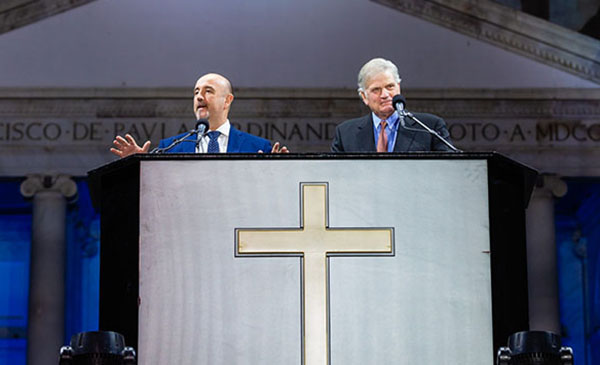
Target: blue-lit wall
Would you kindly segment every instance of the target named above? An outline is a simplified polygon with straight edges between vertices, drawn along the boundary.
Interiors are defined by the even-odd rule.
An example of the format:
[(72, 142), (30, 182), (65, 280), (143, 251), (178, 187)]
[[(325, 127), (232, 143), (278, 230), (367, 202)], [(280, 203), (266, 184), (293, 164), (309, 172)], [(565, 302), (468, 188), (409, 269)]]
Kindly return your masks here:
[(19, 191), (19, 181), (13, 180), (0, 181), (0, 364), (25, 364), (28, 283), (29, 275), (29, 259), (31, 235), (31, 205), (23, 200)]
[(600, 181), (587, 179), (567, 179), (569, 191), (566, 196), (559, 200), (556, 205), (556, 230), (558, 258), (560, 305), (563, 344), (573, 348), (575, 357), (575, 364), (585, 365), (600, 364)]
[[(558, 252), (560, 301), (563, 344), (572, 347), (575, 352), (576, 365), (600, 365), (600, 223), (600, 180), (569, 179), (569, 193), (556, 203), (557, 246)], [(25, 365), (28, 282), (31, 232), (31, 203), (23, 199), (19, 191), (20, 180), (0, 180), (0, 364)], [(69, 206), (67, 220), (67, 252), (65, 344), (73, 333), (98, 329), (99, 245), (99, 217), (92, 208), (87, 185), (84, 180), (78, 180), (79, 197), (77, 201)]]
[[(0, 364), (25, 365), (26, 342), (27, 308), (32, 209), (31, 203), (23, 199), (19, 190), (20, 180), (0, 180)], [(67, 218), (67, 250), (65, 344), (73, 333), (98, 329), (99, 249), (99, 217), (92, 208), (87, 185), (82, 179), (77, 181), (79, 196), (77, 201), (69, 206)]]

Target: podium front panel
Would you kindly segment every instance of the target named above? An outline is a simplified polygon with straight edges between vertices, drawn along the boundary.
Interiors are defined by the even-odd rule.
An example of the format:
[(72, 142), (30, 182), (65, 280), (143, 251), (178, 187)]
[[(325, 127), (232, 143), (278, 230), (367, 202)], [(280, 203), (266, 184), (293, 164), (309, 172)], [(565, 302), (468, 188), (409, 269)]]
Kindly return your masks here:
[(322, 184), (326, 186), (327, 225), (329, 229), (393, 227), (393, 253), (388, 255), (349, 254), (328, 256), (328, 357), (331, 364), (493, 364), (493, 341), (487, 160), (395, 160), (391, 159), (335, 160), (207, 160), (140, 161), (139, 299), (138, 355), (141, 364), (302, 364), (304, 353), (302, 259), (299, 255), (236, 256), (236, 229), (299, 230), (302, 223), (302, 184)]

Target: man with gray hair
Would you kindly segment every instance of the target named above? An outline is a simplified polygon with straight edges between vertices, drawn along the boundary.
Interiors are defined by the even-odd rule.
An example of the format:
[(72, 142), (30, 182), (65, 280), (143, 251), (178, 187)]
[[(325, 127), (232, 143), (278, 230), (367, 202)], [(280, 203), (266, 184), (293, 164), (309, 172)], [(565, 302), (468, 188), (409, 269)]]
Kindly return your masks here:
[[(394, 96), (400, 94), (400, 84), (401, 80), (397, 68), (391, 61), (380, 58), (375, 58), (366, 63), (361, 69), (358, 75), (358, 92), (362, 100), (370, 109), (371, 113), (363, 117), (346, 121), (336, 127), (336, 133), (330, 149), (334, 152), (396, 152), (419, 151), (450, 151), (450, 148), (427, 132), (409, 118), (405, 118), (404, 123), (399, 119), (401, 118), (395, 110), (392, 101)], [(449, 140), (449, 133), (444, 120), (432, 114), (422, 113), (413, 113), (415, 117), (434, 130), (444, 139)]]

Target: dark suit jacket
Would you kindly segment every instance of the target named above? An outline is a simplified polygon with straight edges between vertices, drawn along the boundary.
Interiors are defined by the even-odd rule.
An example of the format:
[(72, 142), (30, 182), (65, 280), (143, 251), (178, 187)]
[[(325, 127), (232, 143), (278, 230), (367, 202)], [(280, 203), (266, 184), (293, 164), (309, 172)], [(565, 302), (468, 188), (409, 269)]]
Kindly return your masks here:
[[(372, 114), (371, 113), (360, 118), (349, 120), (342, 123), (336, 127), (336, 133), (330, 149), (334, 152), (376, 152)], [(398, 126), (398, 132), (393, 152), (421, 151), (452, 151), (445, 144), (427, 132), (415, 122), (409, 118), (405, 116), (405, 125), (410, 128), (422, 130), (422, 132), (405, 130), (402, 126)], [(438, 133), (449, 142), (449, 132), (443, 119), (434, 115), (425, 113), (413, 113), (416, 118)]]
[[(267, 140), (238, 130), (231, 125), (227, 148), (227, 153), (255, 153), (260, 150), (266, 153), (270, 153), (271, 149), (271, 143)], [(192, 135), (164, 153), (194, 153), (196, 144), (196, 135)], [(168, 146), (175, 140), (182, 137), (185, 133), (165, 139), (160, 141), (159, 148), (163, 148)]]

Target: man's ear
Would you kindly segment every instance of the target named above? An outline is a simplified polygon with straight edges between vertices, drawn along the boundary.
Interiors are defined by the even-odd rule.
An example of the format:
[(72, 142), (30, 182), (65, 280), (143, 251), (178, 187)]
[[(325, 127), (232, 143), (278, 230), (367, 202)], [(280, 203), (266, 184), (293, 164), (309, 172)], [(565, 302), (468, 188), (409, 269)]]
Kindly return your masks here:
[(225, 107), (228, 108), (229, 108), (234, 99), (234, 95), (229, 93), (229, 94), (226, 95), (225, 102)]
[(368, 100), (367, 100), (365, 92), (361, 90), (359, 93), (362, 100), (365, 105), (368, 105)]

